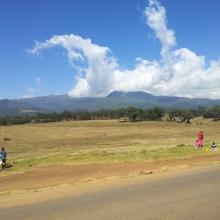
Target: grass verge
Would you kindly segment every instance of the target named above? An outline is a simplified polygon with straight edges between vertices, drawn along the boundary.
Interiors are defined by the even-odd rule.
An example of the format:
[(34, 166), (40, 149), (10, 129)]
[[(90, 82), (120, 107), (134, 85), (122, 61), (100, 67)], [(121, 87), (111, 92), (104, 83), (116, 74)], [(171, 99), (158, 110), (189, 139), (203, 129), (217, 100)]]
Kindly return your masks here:
[(111, 149), (89, 150), (79, 151), (71, 153), (55, 153), (37, 157), (23, 159), (17, 160), (12, 161), (13, 165), (9, 172), (22, 172), (28, 170), (32, 168), (54, 165), (70, 165), (93, 164), (115, 163), (134, 162), (141, 162), (154, 161), (169, 160), (182, 159), (189, 158), (194, 156), (211, 155), (214, 153), (218, 155), (218, 152), (211, 152), (209, 149), (205, 148), (197, 150), (191, 146), (180, 145), (175, 147), (169, 148), (153, 149), (125, 150), (127, 149), (121, 150)]

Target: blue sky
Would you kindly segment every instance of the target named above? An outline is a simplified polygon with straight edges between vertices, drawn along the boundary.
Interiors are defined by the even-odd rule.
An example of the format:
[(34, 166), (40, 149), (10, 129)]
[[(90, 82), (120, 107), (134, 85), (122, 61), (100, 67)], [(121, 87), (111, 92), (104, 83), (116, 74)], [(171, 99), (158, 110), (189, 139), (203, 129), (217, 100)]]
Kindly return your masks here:
[[(220, 15), (220, 2), (216, 0), (203, 1), (191, 0), (178, 1), (170, 0), (152, 1), (151, 13), (155, 7), (159, 16), (165, 10), (166, 14), (165, 19), (166, 26), (165, 34), (173, 30), (176, 41), (168, 45), (169, 49), (164, 56), (161, 52), (164, 46), (162, 37), (156, 35), (161, 32), (156, 28), (157, 24), (149, 25), (149, 18), (150, 14), (146, 15), (146, 7), (149, 7), (149, 2), (144, 0), (90, 0), (60, 0), (55, 1), (51, 0), (0, 0), (0, 25), (1, 29), (0, 40), (0, 98), (16, 98), (68, 93), (73, 96), (102, 96), (115, 89), (128, 91), (137, 90), (142, 90), (158, 95), (162, 94), (192, 97), (203, 97), (220, 98), (220, 85), (215, 83), (220, 77), (219, 65), (220, 53), (220, 31), (219, 27)], [(79, 74), (79, 68), (73, 68), (72, 63), (83, 66), (103, 66), (98, 61), (91, 63), (86, 63), (87, 59), (94, 60), (81, 52), (85, 59), (85, 63), (69, 59), (66, 55), (70, 49), (64, 47), (59, 43), (55, 43), (51, 46), (36, 48), (35, 41), (42, 43), (56, 36), (69, 36), (72, 34), (80, 37), (82, 41), (89, 38), (93, 43), (101, 48), (108, 47), (111, 51), (103, 55), (103, 60), (108, 59), (109, 68), (96, 70), (94, 67)], [(185, 65), (185, 60), (190, 63), (196, 63), (196, 65), (182, 71), (176, 70), (177, 66)], [(195, 82), (184, 91), (184, 83), (194, 78), (189, 75), (195, 73)], [(39, 53), (29, 52), (35, 47)], [(106, 84), (102, 81), (107, 77), (109, 81)], [(150, 62), (155, 60), (155, 63), (146, 64), (146, 60)], [(132, 77), (141, 79), (130, 84), (134, 81)], [(198, 80), (198, 76), (209, 75)], [(178, 83), (181, 78), (186, 80), (182, 83)], [(179, 89), (174, 88), (172, 84), (177, 84)], [(85, 50), (81, 46), (75, 50)], [(138, 56), (142, 61), (134, 61)], [(169, 56), (171, 61), (166, 61)], [(188, 50), (180, 50), (185, 47)], [(214, 66), (210, 62), (216, 62)], [(165, 84), (163, 80), (169, 80)], [(168, 77), (163, 78), (168, 73)], [(113, 57), (114, 62), (110, 61)], [(203, 65), (203, 57), (205, 60)]]

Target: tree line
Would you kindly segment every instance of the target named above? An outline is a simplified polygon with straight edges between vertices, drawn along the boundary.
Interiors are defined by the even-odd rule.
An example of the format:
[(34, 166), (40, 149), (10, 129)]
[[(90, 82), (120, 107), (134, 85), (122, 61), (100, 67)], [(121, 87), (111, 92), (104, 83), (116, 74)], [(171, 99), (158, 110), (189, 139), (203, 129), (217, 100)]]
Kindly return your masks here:
[(215, 120), (220, 120), (220, 106), (214, 106), (211, 108), (198, 107), (197, 109), (184, 110), (182, 109), (163, 109), (159, 107), (155, 107), (148, 109), (142, 109), (133, 107), (113, 109), (104, 109), (96, 111), (88, 112), (90, 111), (84, 111), (72, 112), (68, 111), (58, 112), (45, 113), (27, 114), (16, 116), (0, 116), (0, 125), (11, 125), (15, 124), (36, 123), (43, 123), (56, 122), (65, 120), (69, 121), (74, 120), (95, 120), (114, 119), (118, 119), (122, 121), (129, 121), (133, 122), (142, 121), (156, 121), (161, 120), (166, 115), (166, 120), (171, 121), (176, 121), (176, 118), (178, 118), (178, 122), (183, 122), (190, 123), (190, 120), (195, 117), (202, 116), (205, 118), (212, 118)]

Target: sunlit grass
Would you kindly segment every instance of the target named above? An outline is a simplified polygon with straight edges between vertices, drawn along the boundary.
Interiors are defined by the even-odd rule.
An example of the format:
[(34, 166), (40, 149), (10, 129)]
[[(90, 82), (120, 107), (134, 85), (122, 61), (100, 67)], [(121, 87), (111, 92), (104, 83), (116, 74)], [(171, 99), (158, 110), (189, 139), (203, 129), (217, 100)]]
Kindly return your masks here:
[[(121, 123), (115, 120), (89, 121), (77, 121), (41, 124), (31, 124), (11, 126), (0, 126), (0, 144), (6, 147), (8, 154), (8, 160), (15, 166), (7, 172), (14, 172), (28, 170), (36, 167), (52, 165), (84, 164), (136, 162), (179, 159), (191, 157), (198, 155), (206, 155), (212, 153), (207, 149), (214, 140), (219, 146), (220, 140), (220, 122), (213, 122), (209, 120), (200, 119), (194, 119), (191, 125), (163, 121), (156, 122)], [(195, 149), (194, 144), (199, 130), (205, 131), (205, 147), (199, 150)], [(4, 141), (5, 136), (10, 141)]]
[(26, 159), (17, 160), (13, 161), (14, 166), (13, 171), (19, 171), (26, 170), (34, 167), (38, 167), (52, 165), (70, 165), (89, 164), (116, 163), (129, 162), (140, 162), (168, 160), (181, 159), (188, 158), (192, 157), (196, 155), (205, 155), (214, 153), (209, 151), (207, 152), (205, 148), (197, 150), (191, 146), (179, 146), (171, 148), (153, 149), (149, 150), (145, 149), (139, 150), (129, 150), (117, 151), (113, 149), (112, 150), (106, 149), (108, 150), (92, 150), (82, 151), (71, 153), (61, 153), (63, 154), (56, 153), (45, 156), (37, 157)]

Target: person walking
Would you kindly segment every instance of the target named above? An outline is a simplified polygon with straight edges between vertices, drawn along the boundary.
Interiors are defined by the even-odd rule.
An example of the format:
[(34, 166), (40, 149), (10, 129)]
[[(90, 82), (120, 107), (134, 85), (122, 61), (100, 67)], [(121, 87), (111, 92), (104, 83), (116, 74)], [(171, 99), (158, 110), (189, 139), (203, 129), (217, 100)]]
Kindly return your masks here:
[(2, 167), (2, 169), (5, 169), (6, 168), (6, 164), (7, 152), (5, 148), (3, 147), (1, 150), (1, 151), (2, 165), (1, 163)]

